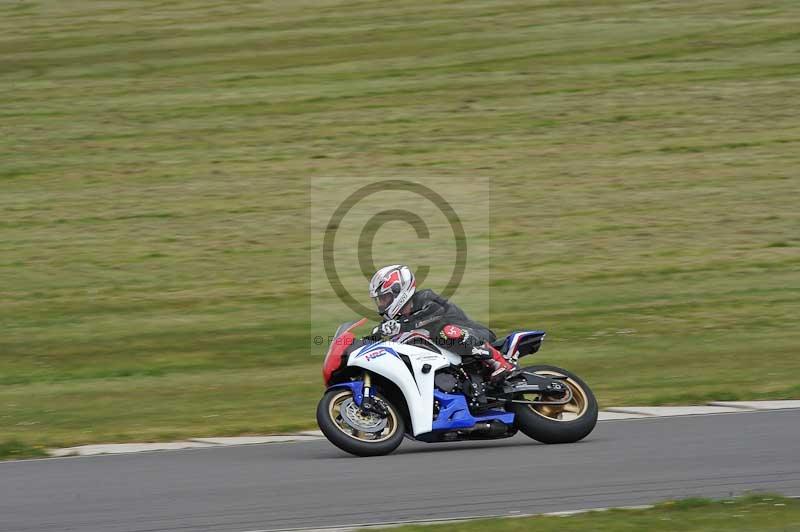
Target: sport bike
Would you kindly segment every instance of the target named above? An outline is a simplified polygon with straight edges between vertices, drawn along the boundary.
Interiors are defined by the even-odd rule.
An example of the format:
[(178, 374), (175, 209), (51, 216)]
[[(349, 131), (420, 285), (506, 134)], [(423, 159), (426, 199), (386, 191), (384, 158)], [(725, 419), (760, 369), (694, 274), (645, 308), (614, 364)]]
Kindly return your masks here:
[[(428, 443), (509, 438), (519, 431), (540, 442), (550, 444), (577, 442), (587, 436), (597, 424), (598, 405), (592, 391), (577, 375), (555, 366), (538, 365), (521, 368), (501, 383), (493, 384), (488, 380), (487, 371), (479, 359), (472, 356), (461, 356), (416, 331), (377, 341), (356, 338), (353, 331), (368, 320), (341, 324), (333, 337), (324, 361), (323, 374), (326, 390), (318, 405), (316, 414), (319, 427), (329, 441), (342, 450), (358, 456), (385, 455), (395, 450), (405, 437)], [(545, 331), (518, 331), (492, 344), (512, 361), (537, 352), (545, 336)]]

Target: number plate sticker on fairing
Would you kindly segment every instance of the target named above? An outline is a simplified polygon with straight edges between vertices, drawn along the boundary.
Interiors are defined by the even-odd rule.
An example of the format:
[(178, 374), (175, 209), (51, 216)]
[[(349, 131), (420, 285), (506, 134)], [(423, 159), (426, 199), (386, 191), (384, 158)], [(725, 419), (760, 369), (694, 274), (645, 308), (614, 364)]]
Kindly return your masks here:
[(397, 352), (390, 348), (384, 347), (378, 347), (371, 349), (367, 350), (357, 355), (356, 358), (364, 358), (369, 361), (376, 359), (385, 355), (391, 355), (399, 358)]

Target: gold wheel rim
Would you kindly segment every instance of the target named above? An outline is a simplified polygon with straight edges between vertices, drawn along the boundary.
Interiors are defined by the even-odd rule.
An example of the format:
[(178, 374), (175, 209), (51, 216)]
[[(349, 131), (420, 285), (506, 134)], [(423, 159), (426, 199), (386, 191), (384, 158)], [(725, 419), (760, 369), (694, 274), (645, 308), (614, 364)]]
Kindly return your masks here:
[[(538, 375), (552, 377), (567, 377), (562, 380), (570, 389), (572, 393), (572, 397), (570, 401), (563, 405), (527, 405), (530, 409), (538, 415), (547, 419), (560, 422), (568, 422), (576, 420), (583, 416), (587, 412), (589, 402), (586, 393), (579, 383), (565, 375), (551, 370), (541, 370), (533, 372)], [(525, 400), (542, 400), (540, 394), (527, 394), (523, 396)]]
[(394, 435), (398, 426), (396, 414), (393, 407), (382, 400), (382, 402), (388, 412), (387, 423), (385, 427), (379, 431), (375, 432), (362, 431), (354, 428), (345, 422), (341, 412), (342, 404), (353, 396), (352, 391), (343, 391), (332, 398), (329, 404), (329, 415), (335, 426), (342, 432), (349, 437), (362, 442), (372, 443), (376, 443), (385, 441)]

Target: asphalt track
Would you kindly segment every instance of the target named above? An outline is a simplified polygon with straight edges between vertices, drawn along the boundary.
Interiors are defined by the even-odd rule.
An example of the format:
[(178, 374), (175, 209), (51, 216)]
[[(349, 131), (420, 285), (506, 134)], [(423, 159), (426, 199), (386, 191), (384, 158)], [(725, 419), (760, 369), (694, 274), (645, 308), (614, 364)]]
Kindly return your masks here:
[(340, 452), (325, 441), (201, 449), (185, 451), (0, 463), (0, 528), (3, 532), (52, 531), (110, 532), (191, 531), (237, 532), (487, 515), (508, 515), (651, 503), (668, 498), (695, 496), (722, 497), (754, 490), (800, 496), (800, 410), (600, 422), (591, 436), (577, 445), (544, 446), (520, 435), (510, 440), (431, 445), (405, 441), (396, 454), (383, 458), (355, 459)]

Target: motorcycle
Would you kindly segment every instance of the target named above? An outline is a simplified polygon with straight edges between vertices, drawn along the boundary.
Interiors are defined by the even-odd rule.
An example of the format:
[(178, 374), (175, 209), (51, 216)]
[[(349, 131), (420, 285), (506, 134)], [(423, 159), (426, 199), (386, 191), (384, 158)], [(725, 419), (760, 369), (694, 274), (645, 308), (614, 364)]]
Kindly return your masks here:
[[(358, 341), (353, 331), (368, 321), (364, 319), (340, 325), (333, 337), (323, 363), (323, 374), (326, 390), (318, 405), (316, 415), (319, 427), (331, 444), (356, 456), (375, 456), (390, 454), (400, 445), (404, 437), (428, 443), (509, 438), (520, 431), (532, 439), (548, 444), (577, 442), (591, 433), (597, 423), (598, 405), (592, 391), (578, 376), (564, 369), (548, 365), (538, 365), (522, 368), (500, 383), (491, 383), (480, 360), (470, 356), (461, 357), (416, 331), (377, 341), (365, 338)], [(545, 336), (545, 331), (517, 331), (492, 344), (512, 361), (538, 352)]]

